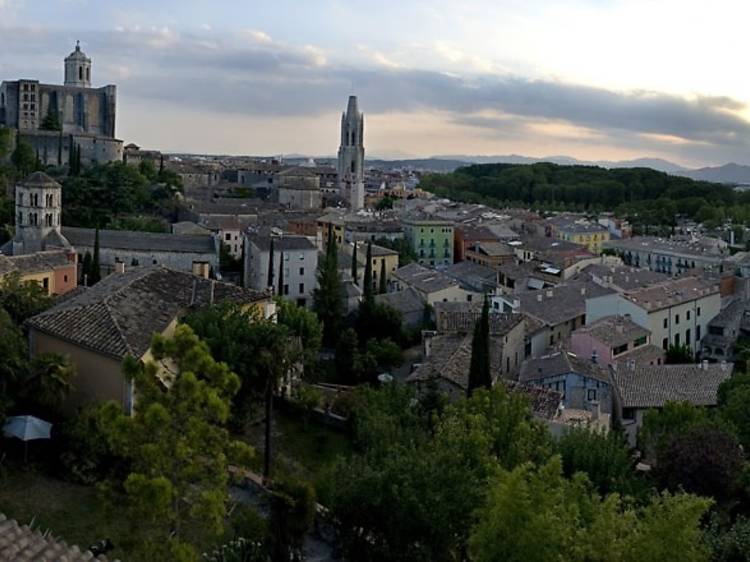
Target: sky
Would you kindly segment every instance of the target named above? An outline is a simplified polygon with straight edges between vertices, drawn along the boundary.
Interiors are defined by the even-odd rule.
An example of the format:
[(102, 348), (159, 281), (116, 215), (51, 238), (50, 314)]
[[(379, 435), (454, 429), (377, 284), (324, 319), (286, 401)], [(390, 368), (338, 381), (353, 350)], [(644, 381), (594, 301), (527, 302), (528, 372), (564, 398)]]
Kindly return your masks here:
[(338, 150), (340, 116), (350, 94), (356, 94), (365, 117), (365, 143), (368, 155), (392, 158), (443, 155), (565, 155), (587, 160), (617, 160), (656, 156), (690, 167), (736, 162), (750, 165), (750, 73), (747, 68), (746, 22), (750, 19), (750, 2), (739, 0), (487, 0), (368, 0), (0, 0), (0, 79), (35, 78), (48, 83), (62, 82), (63, 60), (78, 40), (92, 62), (93, 85), (118, 85), (117, 137), (140, 146), (174, 152), (267, 155), (299, 154), (329, 156)]

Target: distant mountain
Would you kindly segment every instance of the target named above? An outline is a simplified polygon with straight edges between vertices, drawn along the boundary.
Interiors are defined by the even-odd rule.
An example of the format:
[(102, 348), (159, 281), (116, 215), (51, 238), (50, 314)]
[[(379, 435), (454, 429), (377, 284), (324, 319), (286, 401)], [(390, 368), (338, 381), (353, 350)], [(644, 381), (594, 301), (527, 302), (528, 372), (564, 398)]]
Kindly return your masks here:
[(722, 166), (716, 167), (706, 167), (695, 170), (689, 170), (678, 172), (678, 175), (682, 175), (692, 179), (712, 182), (745, 185), (750, 185), (750, 166), (735, 164), (737, 163), (729, 163)]
[(517, 155), (480, 156), (464, 155), (448, 155), (433, 157), (444, 160), (461, 161), (480, 164), (491, 163), (530, 164), (540, 162), (549, 162), (562, 165), (579, 165), (598, 166), (606, 168), (622, 168), (645, 167), (672, 174), (687, 171), (684, 167), (660, 158), (644, 158), (622, 161), (586, 161), (563, 155), (540, 157), (532, 157)]

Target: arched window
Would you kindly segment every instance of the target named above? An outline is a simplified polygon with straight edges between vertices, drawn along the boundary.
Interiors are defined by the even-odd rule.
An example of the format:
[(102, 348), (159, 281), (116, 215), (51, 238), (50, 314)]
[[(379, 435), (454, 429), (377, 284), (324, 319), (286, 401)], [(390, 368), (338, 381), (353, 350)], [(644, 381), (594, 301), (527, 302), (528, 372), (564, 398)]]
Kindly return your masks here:
[(86, 69), (86, 80), (87, 82), (90, 81), (90, 67)]
[(18, 214), (17, 222), (19, 226), (22, 226), (23, 224), (23, 214), (24, 213), (20, 212)]
[(79, 66), (79, 80), (83, 81), (83, 67), (81, 66)]

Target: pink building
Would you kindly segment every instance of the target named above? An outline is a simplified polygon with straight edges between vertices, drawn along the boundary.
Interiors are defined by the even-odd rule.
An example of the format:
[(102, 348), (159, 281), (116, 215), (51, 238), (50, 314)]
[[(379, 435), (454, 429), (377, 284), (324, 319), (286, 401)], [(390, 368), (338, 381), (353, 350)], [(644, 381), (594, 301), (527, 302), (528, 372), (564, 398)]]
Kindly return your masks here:
[(580, 327), (571, 333), (569, 347), (570, 351), (579, 357), (589, 358), (606, 367), (621, 362), (631, 362), (638, 365), (661, 365), (664, 361), (664, 351), (651, 343), (651, 336), (650, 331), (637, 324), (628, 316), (610, 316), (604, 317), (590, 324)]

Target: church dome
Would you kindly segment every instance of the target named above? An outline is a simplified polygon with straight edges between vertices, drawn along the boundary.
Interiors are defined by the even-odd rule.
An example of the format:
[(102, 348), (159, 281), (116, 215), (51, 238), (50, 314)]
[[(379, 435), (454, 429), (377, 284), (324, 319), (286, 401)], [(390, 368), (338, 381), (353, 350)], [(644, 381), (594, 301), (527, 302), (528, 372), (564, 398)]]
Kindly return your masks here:
[(69, 61), (75, 60), (86, 61), (90, 60), (80, 48), (80, 43), (77, 41), (75, 50), (64, 60)]

